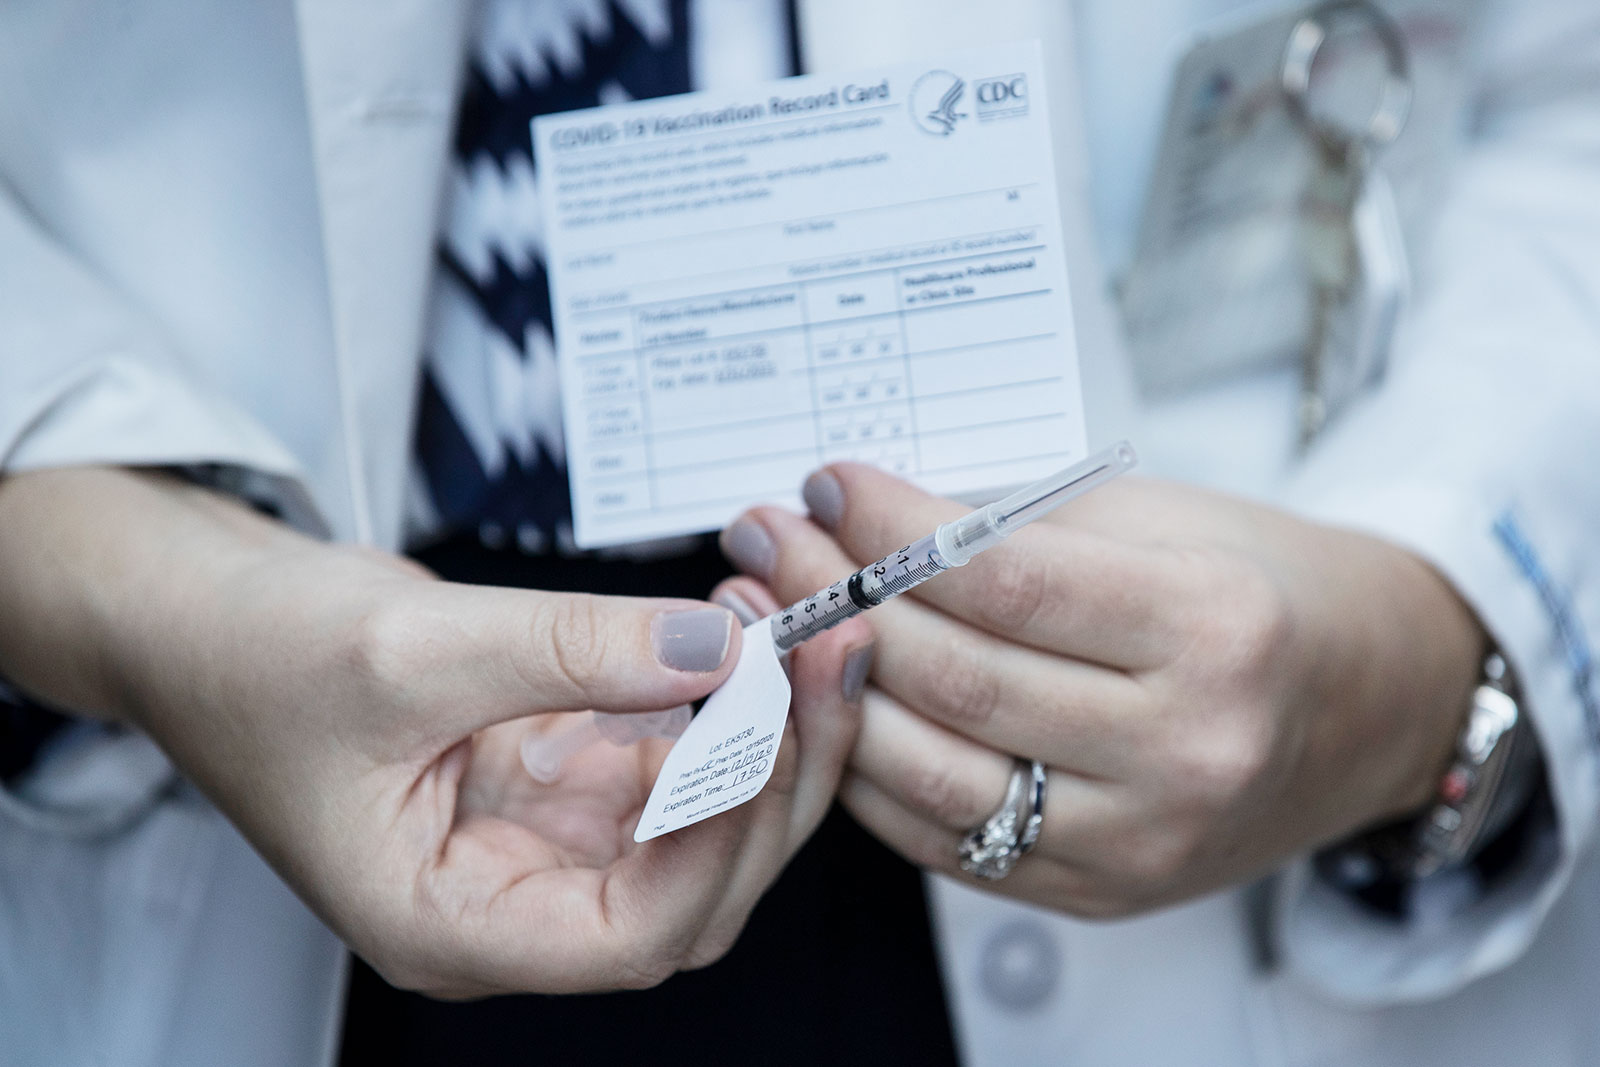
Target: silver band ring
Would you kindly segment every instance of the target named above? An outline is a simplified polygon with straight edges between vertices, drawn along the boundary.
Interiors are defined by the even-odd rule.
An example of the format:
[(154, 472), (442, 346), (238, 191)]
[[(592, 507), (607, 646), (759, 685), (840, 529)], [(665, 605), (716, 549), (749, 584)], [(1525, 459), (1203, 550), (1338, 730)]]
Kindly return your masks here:
[(1005, 797), (998, 809), (984, 823), (967, 834), (959, 848), (960, 868), (983, 880), (999, 880), (1011, 873), (1017, 863), (1036, 843), (1041, 832), (1047, 783), (1047, 770), (1040, 761), (1016, 758), (1009, 780)]

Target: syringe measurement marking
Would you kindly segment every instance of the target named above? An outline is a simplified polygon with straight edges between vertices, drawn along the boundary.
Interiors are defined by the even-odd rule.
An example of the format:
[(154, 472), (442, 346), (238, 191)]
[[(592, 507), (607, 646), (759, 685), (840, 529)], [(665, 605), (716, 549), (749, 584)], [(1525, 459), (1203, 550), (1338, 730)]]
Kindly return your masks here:
[[(776, 646), (783, 651), (918, 585), (946, 569), (933, 551), (923, 550), (924, 561), (908, 567), (914, 546), (907, 547), (863, 568), (843, 581), (835, 583), (823, 592), (795, 603), (783, 611), (775, 621), (780, 632), (775, 637)], [(829, 601), (819, 614), (817, 607), (824, 597)]]
[(923, 582), (947, 568), (935, 564), (931, 559), (915, 567), (903, 570), (894, 576), (883, 581), (878, 587), (888, 595), (879, 600), (897, 595)]

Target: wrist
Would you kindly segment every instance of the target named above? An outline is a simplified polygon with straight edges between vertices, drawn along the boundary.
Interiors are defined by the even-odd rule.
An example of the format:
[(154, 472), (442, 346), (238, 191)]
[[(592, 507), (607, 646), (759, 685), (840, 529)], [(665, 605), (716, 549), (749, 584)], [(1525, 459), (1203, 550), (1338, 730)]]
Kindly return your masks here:
[[(79, 467), (42, 470), (7, 476), (0, 483), (0, 612), (18, 624), (0, 629), (0, 670), (31, 694), (53, 706), (85, 715), (116, 720), (128, 718), (124, 643), (153, 626), (170, 589), (188, 574), (181, 547), (172, 536), (174, 501), (171, 482), (161, 476), (118, 468)], [(150, 579), (163, 569), (172, 572), (172, 584)], [(156, 557), (179, 556), (161, 568)]]
[[(1316, 595), (1322, 624), (1316, 640), (1331, 654), (1317, 656), (1314, 706), (1328, 711), (1323, 729), (1352, 760), (1333, 766), (1360, 767), (1364, 788), (1357, 790), (1331, 839), (1417, 812), (1432, 800), (1465, 723), (1489, 641), (1475, 615), (1444, 578), (1423, 560), (1397, 547), (1360, 535), (1331, 530), (1333, 554), (1321, 564)], [(1348, 780), (1333, 788), (1350, 791)]]
[(85, 537), (78, 551), (90, 561), (82, 580), (92, 588), (91, 607), (79, 636), (96, 658), (100, 702), (110, 715), (156, 735), (157, 720), (183, 710), (201, 707), (220, 690), (220, 673), (235, 663), (241, 623), (254, 606), (241, 580), (251, 573), (275, 573), (284, 581), (294, 572), (285, 564), (297, 552), (322, 547), (233, 499), (162, 473), (109, 471), (84, 522), (103, 532)]
[(1378, 885), (1402, 886), (1435, 873), (1468, 865), (1525, 814), (1544, 775), (1539, 748), (1521, 705), (1520, 686), (1500, 652), (1487, 654), (1463, 730), (1459, 733), (1448, 770), (1440, 777), (1426, 806), (1415, 815), (1368, 830), (1351, 840), (1341, 842), (1318, 858), (1319, 867), (1330, 880), (1345, 889), (1363, 893)]
[(1384, 640), (1397, 643), (1396, 653), (1385, 661), (1385, 679), (1390, 685), (1389, 714), (1414, 717), (1416, 727), (1412, 762), (1389, 807), (1380, 815), (1391, 816), (1414, 813), (1434, 801), (1441, 779), (1452, 762), (1458, 741), (1473, 706), (1473, 695), (1482, 678), (1490, 640), (1471, 608), (1435, 569), (1420, 559), (1395, 547), (1396, 568), (1409, 572), (1409, 581), (1396, 581), (1395, 590), (1408, 604), (1392, 633)]

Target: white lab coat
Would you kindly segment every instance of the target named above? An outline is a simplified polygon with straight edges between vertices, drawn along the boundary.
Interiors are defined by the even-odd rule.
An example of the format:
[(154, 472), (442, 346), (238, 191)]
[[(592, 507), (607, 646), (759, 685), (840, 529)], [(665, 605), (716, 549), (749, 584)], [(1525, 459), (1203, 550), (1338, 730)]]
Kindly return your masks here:
[[(1132, 921), (1089, 925), (935, 880), (935, 925), (963, 1051), (972, 1064), (1571, 1064), (1600, 1061), (1600, 1017), (1587, 993), (1600, 973), (1600, 874), (1593, 851), (1600, 764), (1588, 716), (1597, 700), (1581, 623), (1600, 623), (1600, 348), (1600, 32), (1582, 3), (1508, 3), (1487, 80), (1494, 101), (1441, 215), (1437, 264), (1381, 391), (1336, 428), (1308, 463), (1284, 473), (1285, 430), (1291, 396), (1281, 375), (1224, 386), (1148, 413), (1138, 439), (1159, 470), (1277, 498), (1307, 513), (1390, 537), (1431, 559), (1474, 606), (1518, 667), (1544, 748), (1559, 818), (1559, 844), (1487, 898), (1449, 896), (1403, 927), (1370, 919), (1293, 867), (1268, 882)], [(272, 499), (294, 520), (388, 546), (398, 541), (424, 301), (464, 26), (461, 5), (412, 0), (235, 5), (224, 0), (154, 0), (132, 7), (55, 0), (0, 9), (0, 470), (88, 463), (223, 463), (239, 491)], [(93, 734), (0, 802), (0, 1063), (271, 1064), (325, 1062), (335, 1049), (344, 955), (338, 943), (144, 738)], [(1093, 442), (1128, 428), (1132, 392), (1091, 235), (1071, 7), (1042, 0), (1011, 5), (811, 0), (802, 7), (803, 51), (811, 68), (871, 63), (988, 40), (1042, 35), (1050, 61), (1065, 226)]]

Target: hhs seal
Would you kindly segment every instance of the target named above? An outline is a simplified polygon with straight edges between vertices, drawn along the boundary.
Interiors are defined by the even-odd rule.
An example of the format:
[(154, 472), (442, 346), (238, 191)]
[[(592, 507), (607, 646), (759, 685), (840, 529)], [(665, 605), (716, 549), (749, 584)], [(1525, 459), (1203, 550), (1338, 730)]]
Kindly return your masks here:
[(914, 84), (909, 96), (909, 106), (913, 120), (923, 131), (940, 136), (947, 136), (954, 132), (958, 121), (967, 117), (967, 113), (956, 110), (966, 90), (966, 82), (955, 74), (942, 70), (933, 70), (922, 75)]

